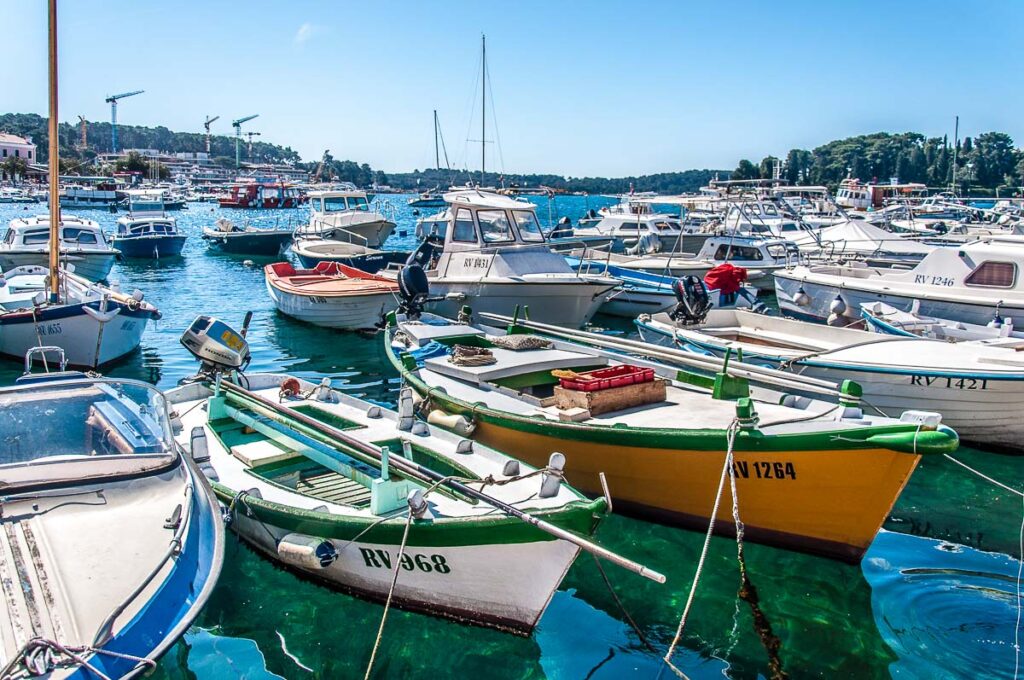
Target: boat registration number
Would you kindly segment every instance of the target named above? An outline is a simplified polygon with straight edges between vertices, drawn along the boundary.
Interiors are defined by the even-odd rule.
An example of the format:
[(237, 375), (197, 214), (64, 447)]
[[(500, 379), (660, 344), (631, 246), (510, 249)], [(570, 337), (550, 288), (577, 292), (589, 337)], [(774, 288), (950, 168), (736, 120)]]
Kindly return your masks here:
[(954, 279), (950, 277), (930, 275), (916, 274), (914, 282), (916, 284), (937, 285), (935, 286), (954, 287)]
[(62, 334), (62, 330), (60, 322), (52, 322), (54, 323), (42, 324), (39, 327), (39, 334), (45, 336), (54, 335), (58, 335)]
[[(436, 572), (442, 574), (447, 574), (451, 572), (451, 568), (448, 564), (444, 555), (436, 554), (416, 554), (404, 552), (399, 561), (401, 568), (407, 571), (417, 570), (426, 573)], [(358, 548), (364, 561), (365, 566), (369, 568), (386, 569), (392, 569), (393, 562), (392, 555), (386, 550), (380, 549)]]
[(921, 386), (933, 386), (944, 387), (950, 389), (973, 390), (987, 390), (988, 379), (961, 378), (957, 379), (952, 377), (930, 376), (922, 376), (914, 375), (910, 377), (910, 384)]
[(735, 461), (733, 465), (734, 473), (737, 478), (750, 479), (785, 479), (796, 480), (795, 466), (792, 462), (772, 461)]
[(327, 302), (326, 297), (318, 296), (307, 296), (309, 301), (314, 304), (326, 304)]

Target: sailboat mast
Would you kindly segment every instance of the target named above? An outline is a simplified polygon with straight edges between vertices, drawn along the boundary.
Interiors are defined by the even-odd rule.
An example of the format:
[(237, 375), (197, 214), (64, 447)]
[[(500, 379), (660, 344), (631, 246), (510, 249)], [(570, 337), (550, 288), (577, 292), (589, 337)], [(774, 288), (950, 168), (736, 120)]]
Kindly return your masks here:
[(956, 116), (955, 121), (954, 146), (953, 151), (953, 160), (951, 182), (951, 192), (956, 196), (957, 157), (957, 155), (959, 144), (958, 130), (959, 124), (959, 116)]
[(50, 223), (49, 246), (49, 301), (55, 303), (59, 301), (59, 231), (60, 227), (58, 109), (57, 14), (56, 0), (49, 0), (49, 27), (48, 36), (49, 58), (49, 77), (48, 81), (49, 93), (48, 147), (49, 157), (49, 207)]
[(435, 165), (436, 169), (440, 170), (439, 152), (438, 139), (438, 121), (437, 114), (436, 110), (433, 111), (434, 123), (435, 149)]
[(486, 148), (486, 45), (486, 36), (482, 34), (482, 63), (481, 67), (482, 85), (481, 91), (482, 101), (482, 112), (481, 123), (482, 127), (481, 142), (481, 179), (480, 183), (482, 187), (485, 182)]

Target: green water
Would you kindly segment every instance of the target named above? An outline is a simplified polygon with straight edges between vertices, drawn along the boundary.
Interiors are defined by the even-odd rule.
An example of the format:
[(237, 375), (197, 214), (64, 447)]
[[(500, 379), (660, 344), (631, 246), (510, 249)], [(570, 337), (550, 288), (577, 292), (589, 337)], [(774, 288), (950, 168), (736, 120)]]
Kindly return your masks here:
[[(854, 566), (752, 544), (745, 549), (751, 578), (759, 590), (761, 605), (781, 643), (779, 655), (790, 677), (1008, 678), (1013, 676), (1021, 499), (984, 482), (944, 459), (925, 459), (917, 470), (862, 565)], [(601, 526), (598, 536), (602, 543), (669, 576), (662, 586), (607, 565), (606, 571), (619, 597), (655, 651), (648, 649), (623, 615), (589, 556), (578, 559), (532, 637), (522, 638), (395, 610), (390, 613), (375, 668), (375, 677), (600, 678), (675, 678), (660, 661), (676, 629), (704, 539), (703, 535), (615, 516)], [(112, 375), (144, 379), (166, 388), (194, 371), (195, 364), (176, 339), (197, 313), (211, 313), (237, 324), (247, 309), (255, 313), (250, 339), (254, 356), (250, 371), (286, 371), (312, 378), (330, 377), (335, 387), (362, 398), (393, 404), (400, 382), (383, 359), (379, 338), (314, 328), (276, 315), (265, 293), (261, 266), (271, 260), (208, 254), (197, 234), (223, 213), (202, 203), (175, 214), (190, 239), (180, 260), (117, 265), (112, 276), (128, 291), (139, 287), (165, 316), (145, 333), (142, 349), (106, 372)], [(363, 676), (383, 609), (304, 580), (265, 561), (230, 536), (222, 579), (196, 626), (161, 662), (154, 678), (342, 678)], [(767, 657), (754, 631), (749, 606), (736, 598), (739, 581), (734, 540), (715, 538), (675, 662), (692, 678), (768, 676)], [(1020, 489), (1024, 476), (1024, 458), (964, 449), (956, 454), (962, 461)], [(548, 201), (539, 198), (541, 219), (578, 216), (601, 201), (562, 196), (548, 213)], [(389, 197), (400, 209), (399, 231), (387, 246), (410, 247), (414, 218), (403, 197)], [(258, 223), (305, 215), (302, 210), (248, 214)], [(0, 205), (0, 221), (45, 208)], [(0, 362), (0, 382), (10, 383), (20, 370), (15, 362)], [(101, 211), (81, 211), (113, 231), (116, 217)], [(620, 322), (598, 318), (597, 323), (623, 328)], [(223, 211), (238, 220), (242, 212)]]

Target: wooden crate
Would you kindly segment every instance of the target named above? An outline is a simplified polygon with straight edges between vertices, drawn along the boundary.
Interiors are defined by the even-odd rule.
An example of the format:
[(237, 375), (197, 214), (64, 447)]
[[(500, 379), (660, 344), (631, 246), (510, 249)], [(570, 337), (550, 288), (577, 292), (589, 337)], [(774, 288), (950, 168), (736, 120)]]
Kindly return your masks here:
[(558, 385), (553, 388), (558, 409), (586, 409), (594, 416), (606, 413), (659, 402), (666, 400), (666, 380), (656, 378), (655, 381), (590, 392), (565, 389)]

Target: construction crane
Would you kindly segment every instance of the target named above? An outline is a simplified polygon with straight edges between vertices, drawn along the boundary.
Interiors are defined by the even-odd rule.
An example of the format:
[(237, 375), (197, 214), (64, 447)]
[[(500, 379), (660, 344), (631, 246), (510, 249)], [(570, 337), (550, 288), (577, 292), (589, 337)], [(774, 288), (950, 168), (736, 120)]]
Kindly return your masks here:
[(236, 168), (240, 168), (240, 146), (242, 133), (241, 132), (241, 125), (244, 123), (256, 118), (260, 114), (256, 114), (234, 120), (231, 125), (235, 129), (236, 145)]
[(87, 121), (83, 116), (79, 115), (78, 117), (80, 122), (80, 148), (84, 151), (87, 147)]
[(118, 100), (144, 93), (143, 89), (138, 91), (133, 91), (110, 96), (104, 100), (111, 105), (111, 133), (112, 145), (111, 149), (112, 153), (117, 153), (117, 104)]
[(324, 170), (329, 157), (329, 149), (324, 151), (323, 155), (319, 164), (314, 174), (312, 181), (313, 183), (317, 183), (321, 181)]
[(250, 131), (243, 134), (248, 138), (247, 155), (251, 160), (252, 157), (252, 141), (254, 136), (259, 136), (262, 134), (259, 132)]
[(206, 136), (206, 152), (208, 156), (211, 151), (211, 135), (210, 128), (212, 123), (219, 119), (220, 115), (212, 117), (207, 116), (205, 120), (204, 125)]

